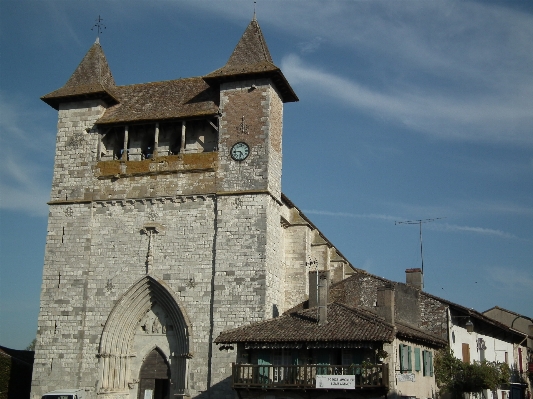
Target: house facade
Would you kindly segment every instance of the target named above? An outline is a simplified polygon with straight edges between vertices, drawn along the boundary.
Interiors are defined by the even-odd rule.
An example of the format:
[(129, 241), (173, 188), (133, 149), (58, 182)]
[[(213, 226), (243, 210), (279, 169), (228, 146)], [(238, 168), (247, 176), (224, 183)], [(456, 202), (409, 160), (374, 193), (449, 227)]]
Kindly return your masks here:
[[(406, 269), (406, 283), (394, 282), (371, 274), (357, 268), (350, 277), (333, 285), (330, 292), (331, 299), (352, 306), (359, 306), (365, 309), (379, 311), (380, 293), (384, 287), (393, 287), (395, 292), (395, 304), (394, 317), (397, 322), (403, 322), (417, 327), (446, 341), (455, 357), (468, 363), (484, 361), (505, 363), (513, 370), (524, 370), (527, 366), (525, 357), (520, 355), (526, 352), (527, 335), (481, 313), (422, 291), (423, 278), (421, 269)], [(510, 397), (523, 398), (530, 397), (529, 389), (523, 384), (524, 378), (516, 378), (512, 372), (510, 384), (494, 392), (484, 392), (486, 398), (505, 399)]]
[(237, 362), (233, 364), (232, 385), (241, 398), (350, 398), (405, 397), (430, 398), (435, 397), (438, 390), (435, 381), (433, 362), (436, 351), (446, 347), (447, 341), (406, 323), (395, 320), (395, 288), (391, 285), (381, 287), (377, 293), (376, 307), (372, 310), (328, 300), (328, 271), (312, 272), (309, 281), (310, 299), (279, 317), (222, 332), (215, 340), (221, 351), (237, 351)]
[(59, 113), (55, 160), (49, 214), (31, 398), (36, 399), (46, 392), (64, 388), (83, 388), (88, 398), (159, 399), (170, 397), (233, 398), (230, 382), (232, 354), (216, 350), (212, 341), (221, 331), (253, 321), (260, 321), (283, 312), (307, 298), (309, 259), (332, 272), (334, 281), (343, 279), (352, 266), (281, 191), (283, 106), (299, 99), (271, 57), (258, 23), (254, 16), (226, 64), (208, 75), (168, 81), (117, 86), (99, 41), (92, 46), (65, 85), (41, 98)]

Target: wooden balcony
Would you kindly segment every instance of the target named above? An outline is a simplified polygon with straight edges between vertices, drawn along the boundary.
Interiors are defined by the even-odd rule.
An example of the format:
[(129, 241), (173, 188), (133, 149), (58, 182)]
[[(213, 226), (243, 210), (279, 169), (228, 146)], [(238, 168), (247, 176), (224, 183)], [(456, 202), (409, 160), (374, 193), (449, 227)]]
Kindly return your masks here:
[(381, 364), (370, 366), (352, 365), (348, 366), (340, 365), (319, 365), (315, 364), (301, 365), (263, 365), (241, 364), (233, 363), (232, 382), (233, 389), (238, 389), (242, 388), (249, 389), (316, 389), (316, 375), (355, 375), (355, 389), (383, 389), (387, 390), (389, 385), (388, 376), (388, 364)]

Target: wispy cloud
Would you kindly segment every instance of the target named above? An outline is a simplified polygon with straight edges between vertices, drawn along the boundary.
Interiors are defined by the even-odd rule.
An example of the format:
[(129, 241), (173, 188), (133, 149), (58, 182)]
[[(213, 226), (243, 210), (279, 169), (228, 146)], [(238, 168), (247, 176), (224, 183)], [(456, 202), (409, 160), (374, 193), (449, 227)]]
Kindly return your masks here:
[[(367, 113), (372, 113), (378, 118), (385, 118), (392, 122), (424, 134), (447, 139), (475, 141), (504, 142), (533, 145), (533, 137), (528, 129), (533, 125), (533, 109), (526, 104), (518, 104), (516, 99), (504, 99), (491, 96), (483, 95), (467, 98), (460, 94), (441, 94), (434, 90), (422, 90), (414, 85), (409, 87), (382, 89), (362, 84), (351, 78), (342, 76), (305, 63), (301, 58), (294, 54), (285, 57), (282, 62), (282, 68), (293, 85), (305, 87), (329, 98)], [(508, 127), (515, 126), (514, 130)]]
[(465, 232), (498, 237), (512, 239), (518, 239), (518, 237), (510, 233), (500, 230), (480, 227), (468, 226), (463, 226), (445, 223), (438, 223), (440, 224), (435, 224), (428, 228), (438, 231), (451, 232)]
[(395, 221), (401, 219), (401, 218), (396, 217), (388, 215), (380, 214), (361, 214), (341, 212), (336, 212), (316, 210), (303, 210), (304, 214), (310, 214), (326, 216), (339, 217), (346, 217), (360, 219), (373, 219), (389, 221)]
[[(438, 222), (426, 225), (428, 229), (436, 231), (449, 232), (461, 232), (477, 234), (487, 236), (492, 236), (509, 239), (520, 239), (520, 238), (511, 233), (500, 230), (474, 226), (463, 226), (446, 223), (439, 221)], [(363, 214), (343, 212), (337, 212), (318, 210), (304, 210), (304, 214), (347, 218), (380, 220), (389, 222), (394, 221), (394, 222), (406, 220), (404, 217), (395, 216), (383, 214), (363, 213)]]
[(316, 37), (306, 42), (302, 42), (299, 44), (300, 48), (300, 52), (303, 54), (308, 54), (316, 52), (325, 40), (321, 37)]
[(3, 166), (0, 172), (0, 208), (26, 212), (32, 215), (43, 216), (47, 213), (46, 203), (49, 198), (49, 180), (50, 164), (53, 145), (52, 135), (39, 131), (39, 113), (24, 103), (12, 98), (8, 99), (0, 92), (0, 144), (3, 150)]
[[(427, 135), (443, 139), (533, 146), (533, 137), (530, 133), (533, 125), (533, 80), (530, 70), (533, 60), (533, 15), (504, 3), (446, 0), (435, 2), (393, 2), (382, 0), (367, 2), (325, 2), (311, 0), (304, 2), (272, 1), (258, 6), (258, 17), (263, 26), (275, 26), (277, 30), (287, 32), (288, 43), (293, 42), (292, 54), (287, 54), (281, 64), (285, 74), (298, 91), (306, 90), (308, 98), (333, 100), (402, 127)], [(221, 3), (194, 2), (194, 7), (233, 19), (248, 19), (251, 13), (233, 1)], [(332, 60), (326, 53), (327, 49), (323, 42), (337, 49), (342, 58)]]
[(488, 270), (488, 275), (490, 279), (498, 289), (508, 290), (509, 292), (524, 291), (529, 293), (533, 292), (533, 276), (530, 271), (519, 270), (508, 267), (490, 267)]

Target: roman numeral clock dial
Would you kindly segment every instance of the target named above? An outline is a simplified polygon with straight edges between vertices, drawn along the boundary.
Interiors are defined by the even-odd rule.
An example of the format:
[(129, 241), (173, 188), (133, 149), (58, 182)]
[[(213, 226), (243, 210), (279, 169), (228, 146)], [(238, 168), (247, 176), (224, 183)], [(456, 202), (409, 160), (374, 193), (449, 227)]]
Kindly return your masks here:
[(234, 144), (230, 151), (231, 158), (235, 160), (235, 161), (239, 161), (239, 162), (244, 160), (248, 157), (249, 153), (249, 145), (244, 142), (239, 142), (235, 144)]

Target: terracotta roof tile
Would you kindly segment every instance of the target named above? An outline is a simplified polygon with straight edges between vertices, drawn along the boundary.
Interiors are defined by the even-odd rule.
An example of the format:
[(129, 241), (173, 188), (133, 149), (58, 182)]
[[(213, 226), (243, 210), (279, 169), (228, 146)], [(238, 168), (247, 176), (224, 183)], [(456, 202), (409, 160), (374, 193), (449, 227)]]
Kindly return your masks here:
[(219, 93), (214, 91), (201, 77), (183, 79), (115, 87), (115, 91), (120, 103), (107, 109), (103, 116), (96, 122), (99, 124), (109, 124), (130, 122), (206, 116), (218, 113), (218, 101)]
[(226, 64), (226, 65), (204, 76), (208, 82), (218, 82), (235, 78), (251, 78), (265, 76), (272, 77), (274, 82), (280, 91), (284, 101), (287, 102), (298, 101), (297, 97), (290, 85), (279, 68), (274, 64), (258, 22), (254, 18), (249, 24)]
[(90, 97), (96, 97), (105, 99), (110, 104), (116, 103), (116, 99), (114, 93), (115, 82), (112, 75), (103, 50), (97, 41), (89, 50), (65, 85), (61, 88), (40, 98), (53, 107), (57, 109), (61, 101), (73, 101), (77, 100), (81, 97), (85, 98)]
[(401, 338), (406, 338), (407, 340), (411, 340), (420, 341), (428, 344), (433, 345), (444, 347), (447, 345), (447, 341), (433, 335), (429, 333), (423, 331), (415, 327), (396, 321), (395, 325), (397, 329), (397, 336)]
[(328, 323), (319, 327), (317, 321), (317, 308), (303, 310), (276, 318), (252, 324), (223, 332), (216, 338), (215, 343), (264, 342), (337, 342), (341, 341), (358, 342), (391, 342), (394, 337), (394, 327), (372, 313), (358, 309), (350, 308), (341, 304), (333, 303), (328, 305)]

